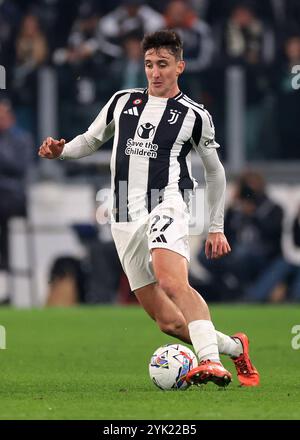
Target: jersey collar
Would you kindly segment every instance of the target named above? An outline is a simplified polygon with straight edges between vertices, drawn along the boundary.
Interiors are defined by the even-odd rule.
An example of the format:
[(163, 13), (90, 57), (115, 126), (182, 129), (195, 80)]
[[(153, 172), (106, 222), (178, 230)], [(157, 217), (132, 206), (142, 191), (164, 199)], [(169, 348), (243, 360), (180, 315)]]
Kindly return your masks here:
[[(183, 95), (183, 92), (179, 91), (174, 97), (170, 98), (161, 98), (164, 99), (172, 99), (176, 100), (180, 99)], [(148, 93), (148, 88), (145, 88), (143, 92), (145, 94), (147, 94), (150, 96), (153, 96), (148, 94), (150, 93)]]

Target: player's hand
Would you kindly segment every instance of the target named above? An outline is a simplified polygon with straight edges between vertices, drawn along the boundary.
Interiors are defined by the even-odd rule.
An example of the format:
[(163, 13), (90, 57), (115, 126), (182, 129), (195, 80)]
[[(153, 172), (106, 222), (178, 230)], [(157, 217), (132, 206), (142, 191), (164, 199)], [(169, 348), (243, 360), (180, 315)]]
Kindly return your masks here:
[(207, 258), (210, 259), (219, 258), (223, 256), (228, 254), (231, 250), (230, 246), (224, 234), (220, 232), (216, 232), (214, 233), (209, 233), (205, 244), (205, 253)]
[(47, 137), (43, 142), (39, 149), (39, 156), (43, 158), (52, 159), (58, 158), (61, 154), (63, 150), (64, 146), (66, 142), (64, 139), (59, 140), (59, 141), (54, 139), (50, 137)]

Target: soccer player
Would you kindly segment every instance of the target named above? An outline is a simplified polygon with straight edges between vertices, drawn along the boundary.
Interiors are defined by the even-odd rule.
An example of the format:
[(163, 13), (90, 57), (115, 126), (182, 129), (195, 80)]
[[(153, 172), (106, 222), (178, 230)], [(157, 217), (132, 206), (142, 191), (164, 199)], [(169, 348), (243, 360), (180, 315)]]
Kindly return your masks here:
[(229, 355), (234, 362), (240, 383), (247, 386), (259, 385), (259, 374), (249, 359), (249, 343), (246, 335), (238, 333), (231, 337), (215, 330), (208, 307), (202, 296), (190, 286), (188, 279), (189, 248), (188, 241), (188, 226), (189, 216), (186, 202), (183, 197), (184, 191), (194, 189), (195, 182), (191, 175), (190, 152), (193, 147), (199, 154), (204, 166), (210, 217), (209, 231), (205, 246), (206, 256), (210, 258), (220, 258), (231, 250), (223, 231), (224, 203), (226, 183), (224, 169), (218, 157), (213, 123), (210, 115), (203, 106), (193, 101), (181, 92), (177, 80), (184, 70), (182, 43), (176, 32), (165, 30), (146, 35), (142, 42), (146, 77), (148, 81), (148, 89), (134, 89), (118, 91), (103, 108), (88, 130), (66, 144), (64, 139), (58, 140), (48, 137), (40, 147), (39, 155), (45, 158), (75, 159), (92, 154), (113, 135), (114, 139), (111, 160), (111, 180), (114, 202), (112, 212), (112, 233), (119, 257), (132, 289), (141, 305), (163, 332), (192, 344), (200, 364), (188, 374), (187, 381), (194, 385), (211, 381), (220, 386), (229, 385), (232, 376), (220, 363), (220, 353)]

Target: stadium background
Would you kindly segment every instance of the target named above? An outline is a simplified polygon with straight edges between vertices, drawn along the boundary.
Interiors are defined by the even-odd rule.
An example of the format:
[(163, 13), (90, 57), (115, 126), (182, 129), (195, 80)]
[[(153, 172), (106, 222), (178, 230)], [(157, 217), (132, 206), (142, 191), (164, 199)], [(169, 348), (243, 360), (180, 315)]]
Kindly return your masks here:
[[(300, 3), (296, 0), (241, 1), (237, 0), (103, 1), (41, 0), (25, 1), (1, 0), (0, 5), (0, 64), (6, 71), (5, 86), (0, 91), (0, 233), (1, 249), (0, 272), (0, 324), (5, 326), (9, 343), (3, 370), (7, 380), (3, 395), (6, 406), (0, 418), (181, 418), (285, 418), (299, 418), (299, 410), (294, 408), (300, 397), (294, 389), (296, 367), (299, 363), (299, 351), (291, 348), (292, 330), (299, 321), (300, 279), (300, 127), (298, 120), (300, 101)], [(110, 144), (106, 145), (96, 154), (79, 161), (65, 162), (40, 160), (36, 154), (41, 141), (48, 136), (70, 139), (86, 130), (105, 102), (116, 90), (145, 85), (139, 42), (144, 32), (167, 27), (178, 30), (183, 38), (187, 69), (180, 82), (181, 88), (193, 99), (204, 104), (213, 116), (220, 155), (225, 166), (228, 182), (226, 228), (233, 251), (232, 259), (215, 265), (204, 260), (201, 249), (205, 233), (191, 236), (191, 246), (194, 257), (190, 272), (192, 282), (209, 302), (231, 303), (213, 307), (217, 325), (230, 332), (229, 321), (236, 330), (248, 330), (255, 340), (258, 364), (265, 374), (263, 394), (248, 390), (248, 401), (237, 398), (237, 406), (232, 405), (232, 394), (225, 396), (227, 410), (220, 409), (214, 390), (210, 388), (203, 400), (212, 397), (215, 405), (207, 409), (202, 401), (202, 415), (186, 409), (186, 401), (198, 401), (197, 392), (189, 392), (186, 397), (164, 397), (160, 402), (160, 412), (145, 405), (138, 413), (135, 399), (142, 397), (146, 386), (149, 403), (156, 399), (144, 369), (151, 351), (170, 339), (153, 330), (153, 323), (136, 307), (117, 259), (106, 220), (108, 197)], [(102, 358), (115, 342), (120, 340), (116, 355), (110, 353), (104, 371), (113, 384), (115, 375), (119, 375), (114, 385), (96, 386)], [(114, 308), (46, 310), (45, 306), (76, 304), (114, 304)], [(193, 158), (193, 170), (202, 188), (204, 183), (202, 166), (196, 154)], [(290, 364), (284, 375), (284, 387), (276, 389), (277, 377), (281, 375), (284, 359)], [(138, 359), (133, 395), (127, 396), (133, 381), (128, 369), (135, 367)], [(100, 348), (93, 349), (108, 327), (110, 336)], [(102, 405), (93, 407), (94, 392), (103, 392)], [(129, 368), (120, 374), (117, 359), (120, 355)], [(86, 412), (81, 412), (77, 402), (86, 394)], [(42, 316), (35, 309), (16, 313), (19, 308), (44, 308)], [(42, 373), (49, 369), (49, 361), (53, 367), (48, 381)], [(127, 347), (126, 334), (137, 341)], [(170, 410), (171, 399), (176, 399), (177, 410)], [(115, 328), (114, 319), (119, 320), (122, 334)], [(74, 355), (80, 368), (75, 369), (71, 361)], [(146, 333), (137, 337), (141, 325)], [(282, 403), (276, 408), (272, 405), (276, 399)], [(50, 399), (57, 410), (51, 413)], [(69, 411), (64, 408), (64, 397), (69, 405)], [(18, 390), (11, 400), (11, 389)], [(86, 341), (78, 348), (77, 340)], [(125, 303), (133, 306), (119, 309)], [(130, 402), (125, 412), (126, 398)], [(270, 359), (276, 359), (275, 367)]]

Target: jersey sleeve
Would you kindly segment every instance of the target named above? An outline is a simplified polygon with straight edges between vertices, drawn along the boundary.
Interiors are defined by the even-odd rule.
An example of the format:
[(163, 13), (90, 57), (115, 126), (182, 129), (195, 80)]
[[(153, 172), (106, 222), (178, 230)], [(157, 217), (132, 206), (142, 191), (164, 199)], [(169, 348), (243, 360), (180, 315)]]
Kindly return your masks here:
[(206, 196), (208, 205), (209, 217), (209, 232), (223, 232), (224, 228), (224, 211), (226, 184), (226, 180), (224, 168), (219, 159), (216, 149), (220, 146), (215, 140), (215, 128), (210, 114), (205, 109), (201, 109), (200, 111), (195, 112), (195, 121), (192, 136), (192, 143), (196, 151), (200, 154), (204, 169), (204, 173), (206, 184)]
[(205, 156), (211, 154), (213, 150), (221, 146), (216, 142), (215, 137), (215, 129), (212, 118), (207, 110), (204, 109), (199, 112), (200, 113), (196, 112), (196, 118), (193, 131), (192, 138), (192, 142), (195, 149), (201, 156)]
[(114, 116), (114, 111), (117, 103), (119, 99), (122, 94), (116, 92), (102, 109), (96, 118), (93, 122), (89, 127), (87, 133), (94, 138), (101, 142), (101, 145), (110, 139), (114, 134), (115, 129)]

